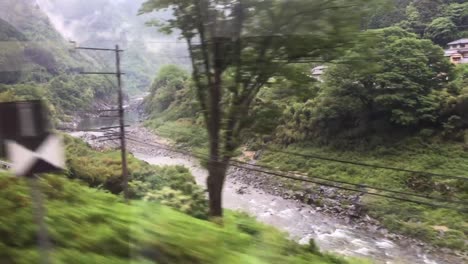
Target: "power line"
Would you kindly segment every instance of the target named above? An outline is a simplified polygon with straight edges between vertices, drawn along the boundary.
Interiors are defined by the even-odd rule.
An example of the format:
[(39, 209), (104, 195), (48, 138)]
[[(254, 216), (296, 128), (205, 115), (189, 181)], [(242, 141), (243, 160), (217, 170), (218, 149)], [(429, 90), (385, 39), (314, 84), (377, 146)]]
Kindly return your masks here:
[(463, 209), (460, 211), (460, 209), (456, 207), (448, 206), (443, 206), (427, 202), (411, 199), (399, 197), (371, 192), (350, 188), (346, 187), (338, 186), (332, 184), (320, 182), (308, 179), (299, 178), (294, 176), (286, 175), (275, 172), (271, 172), (257, 169), (247, 168), (233, 164), (233, 166), (250, 170), (263, 173), (268, 174), (275, 176), (286, 178), (298, 181), (308, 182), (328, 187), (340, 189), (350, 191), (362, 193), (371, 195), (376, 196), (392, 199), (419, 204), (433, 207), (437, 207), (456, 210), (461, 212), (466, 213), (468, 209)]
[(120, 136), (112, 139), (106, 139), (109, 140), (120, 139), (120, 144), (122, 167), (123, 186), (125, 200), (128, 202), (129, 197), (128, 188), (128, 180), (129, 182), (127, 163), (126, 143), (125, 136), (125, 127), (123, 100), (122, 78), (123, 73), (121, 71), (120, 53), (124, 52), (119, 47), (117, 44), (114, 49), (95, 48), (89, 47), (77, 47), (76, 42), (70, 41), (71, 43), (75, 44), (75, 49), (87, 50), (104, 51), (109, 51), (115, 53), (115, 72), (83, 72), (80, 74), (88, 74), (111, 75), (115, 75), (117, 79), (118, 106), (118, 110), (119, 126), (115, 127), (99, 128), (102, 130), (106, 130), (116, 128), (118, 128), (120, 132)]
[[(463, 201), (459, 201), (448, 199), (444, 199), (440, 197), (436, 197), (432, 196), (406, 192), (402, 191), (394, 190), (362, 184), (355, 183), (339, 180), (329, 179), (324, 177), (314, 176), (309, 175), (295, 172), (294, 175), (300, 175), (304, 177), (333, 182), (336, 183), (349, 185), (354, 186), (360, 188), (367, 188), (382, 191), (398, 194), (413, 196), (426, 199), (430, 199), (436, 201), (446, 203), (453, 203), (457, 204), (466, 205), (468, 202)], [(273, 170), (273, 168), (257, 164), (252, 164), (245, 162), (234, 160), (235, 162), (265, 169)]]
[[(388, 189), (380, 187), (370, 186), (368, 185), (349, 182), (337, 180), (330, 179), (322, 177), (317, 176), (313, 176), (295, 172), (294, 175), (300, 175), (304, 177), (317, 179), (336, 183), (349, 185), (354, 186), (361, 188), (368, 188), (381, 191), (390, 192), (396, 194), (400, 194), (413, 196), (422, 198), (429, 199), (436, 201), (443, 202), (455, 203), (464, 205), (468, 203), (468, 202), (451, 200), (444, 199), (439, 197), (435, 197), (427, 195), (423, 195), (412, 193), (407, 192)], [(273, 170), (273, 168), (266, 166), (257, 164), (253, 164), (236, 160), (231, 161), (249, 166), (259, 167), (264, 169)], [(201, 153), (197, 153), (200, 155), (207, 156)], [(159, 145), (165, 145), (157, 143)]]
[[(449, 206), (440, 205), (418, 200), (411, 199), (399, 197), (389, 195), (366, 191), (361, 189), (356, 189), (347, 187), (339, 186), (333, 184), (321, 182), (309, 179), (306, 179), (294, 176), (282, 174), (283, 173), (262, 170), (258, 169), (250, 168), (240, 165), (232, 163), (243, 163), (238, 161), (231, 161), (232, 166), (243, 169), (267, 174), (284, 178), (286, 178), (298, 181), (307, 182), (329, 187), (339, 189), (356, 192), (387, 198), (409, 202), (433, 207), (437, 207), (456, 210), (459, 211), (460, 208)], [(149, 143), (130, 137), (128, 139), (135, 142), (142, 144), (146, 146), (151, 146), (190, 156), (191, 156), (205, 160), (211, 160), (204, 154), (190, 153), (186, 151), (179, 150), (165, 146), (166, 145), (158, 144), (158, 145)], [(466, 209), (462, 209), (460, 212), (466, 212)], [(385, 192), (393, 192), (390, 190), (385, 190)], [(333, 182), (333, 180), (327, 180), (328, 181)], [(427, 199), (432, 200), (426, 197), (423, 197)], [(443, 201), (446, 203), (448, 201)]]
[[(433, 177), (448, 178), (466, 181), (468, 181), (468, 176), (450, 175), (431, 172), (414, 170), (402, 168), (393, 167), (366, 163), (362, 162), (333, 158), (329, 158), (321, 156), (314, 154), (305, 154), (276, 149), (270, 148), (272, 147), (265, 147), (268, 151), (276, 153), (280, 153), (308, 158), (327, 161), (332, 162), (347, 164), (366, 167), (369, 167), (377, 169), (381, 169), (397, 171), (402, 172), (419, 174), (423, 175), (427, 177)], [(312, 176), (307, 175), (308, 178)]]
[(392, 167), (389, 166), (377, 165), (365, 163), (333, 158), (329, 158), (317, 155), (311, 154), (302, 154), (300, 153), (281, 150), (276, 149), (272, 149), (267, 147), (267, 149), (273, 152), (280, 153), (297, 156), (308, 158), (328, 161), (359, 166), (369, 167), (379, 169), (383, 169), (404, 172), (411, 173), (420, 174), (424, 175), (428, 177), (432, 176), (436, 177), (449, 178), (466, 181), (468, 181), (468, 176), (459, 176), (442, 174), (423, 171), (412, 170), (408, 169)]

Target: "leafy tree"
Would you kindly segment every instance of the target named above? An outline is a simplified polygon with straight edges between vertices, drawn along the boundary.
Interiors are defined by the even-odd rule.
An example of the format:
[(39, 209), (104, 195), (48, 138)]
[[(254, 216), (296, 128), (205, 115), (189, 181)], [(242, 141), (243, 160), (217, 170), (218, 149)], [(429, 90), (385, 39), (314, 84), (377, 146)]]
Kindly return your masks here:
[(169, 108), (170, 104), (176, 100), (176, 95), (178, 91), (187, 87), (188, 83), (189, 76), (187, 72), (178, 67), (174, 65), (168, 65), (161, 68), (151, 87), (150, 91), (150, 95), (146, 99), (145, 104), (148, 112), (155, 113), (160, 113), (164, 111)]
[(371, 15), (371, 17), (369, 21), (368, 28), (373, 29), (382, 28), (392, 26), (406, 19), (406, 7), (410, 4), (411, 0), (394, 0), (392, 1), (385, 1), (385, 4), (384, 4), (376, 10), (375, 14)]
[(160, 10), (170, 9), (174, 16), (166, 21), (155, 21), (162, 31), (169, 32), (177, 30), (187, 42), (193, 69), (192, 74), (198, 101), (204, 117), (209, 137), (209, 159), (207, 165), (209, 173), (207, 181), (210, 205), (210, 214), (215, 217), (222, 216), (222, 208), (221, 195), (228, 165), (233, 153), (240, 143), (240, 134), (246, 125), (245, 121), (258, 92), (273, 75), (290, 62), (312, 58), (328, 59), (335, 56), (337, 48), (348, 47), (355, 38), (361, 23), (360, 19), (367, 10), (366, 0), (333, 1), (317, 0), (272, 0), (268, 1), (246, 0), (148, 0), (143, 5), (140, 13), (148, 13)]
[(440, 15), (443, 8), (444, 8), (447, 1), (445, 0), (414, 0), (413, 3), (412, 3), (417, 10), (420, 16), (420, 21), (425, 24), (427, 24), (431, 22), (434, 18)]
[(409, 31), (413, 32), (430, 39), (441, 45), (445, 45), (447, 40), (451, 41), (456, 38), (467, 36), (466, 24), (468, 24), (468, 2), (461, 0), (394, 0), (387, 1), (378, 8), (375, 13), (371, 15), (367, 27), (372, 29), (388, 27), (397, 25)]
[(456, 25), (452, 21), (452, 20), (446, 17), (440, 17), (432, 21), (427, 28), (425, 33), (425, 37), (429, 38), (435, 43), (443, 46), (457, 38), (458, 31)]
[(449, 17), (455, 24), (460, 26), (468, 24), (468, 2), (464, 2), (466, 3), (455, 3), (448, 6), (445, 11), (445, 15)]
[(296, 108), (292, 112), (295, 116), (300, 115), (299, 121), (305, 131), (313, 131), (317, 134), (324, 134), (335, 135), (340, 132), (347, 136), (360, 135), (371, 130), (386, 131), (389, 127), (404, 127), (409, 128), (440, 123), (440, 109), (449, 97), (449, 93), (446, 88), (453, 75), (453, 66), (444, 58), (442, 49), (427, 40), (418, 39), (416, 36), (398, 28), (389, 28), (377, 31), (380, 37), (368, 48), (359, 47), (351, 51), (327, 71), (324, 86), (316, 99)]
[(407, 6), (406, 11), (406, 15), (407, 19), (397, 24), (407, 30), (411, 31), (420, 35), (421, 36), (423, 35), (425, 27), (426, 27), (426, 23), (422, 22), (422, 20), (421, 15), (419, 11), (414, 5), (415, 4), (411, 4)]

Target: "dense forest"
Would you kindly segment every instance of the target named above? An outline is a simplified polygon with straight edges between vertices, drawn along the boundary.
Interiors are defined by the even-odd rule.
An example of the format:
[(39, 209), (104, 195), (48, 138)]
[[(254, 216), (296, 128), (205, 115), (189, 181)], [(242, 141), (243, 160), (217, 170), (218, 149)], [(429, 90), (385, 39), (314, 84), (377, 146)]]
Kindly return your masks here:
[(371, 17), (367, 26), (369, 29), (382, 28), (396, 25), (401, 27), (422, 37), (430, 39), (435, 43), (444, 46), (449, 42), (455, 39), (465, 37), (468, 32), (467, 21), (468, 3), (463, 0), (395, 0), (393, 1), (387, 1), (388, 5), (384, 6)]

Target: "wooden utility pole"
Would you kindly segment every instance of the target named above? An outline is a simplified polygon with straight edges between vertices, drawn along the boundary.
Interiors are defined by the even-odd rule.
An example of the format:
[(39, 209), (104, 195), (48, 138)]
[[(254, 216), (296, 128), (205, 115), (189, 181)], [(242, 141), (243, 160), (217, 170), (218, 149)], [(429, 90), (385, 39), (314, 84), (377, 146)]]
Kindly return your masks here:
[(28, 178), (27, 180), (30, 186), (31, 198), (32, 199), (33, 211), (34, 220), (37, 226), (38, 230), (37, 229), (38, 242), (40, 250), (40, 259), (42, 264), (50, 264), (51, 261), (49, 253), (51, 249), (49, 237), (44, 217), (46, 213), (43, 200), (43, 195), (41, 192), (40, 187), (38, 182), (39, 180), (37, 175), (34, 175), (33, 178)]
[(128, 173), (127, 162), (126, 151), (125, 128), (124, 112), (123, 103), (123, 96), (121, 76), (122, 75), (120, 67), (120, 52), (119, 47), (117, 44), (115, 48), (116, 64), (116, 72), (118, 88), (118, 98), (119, 104), (118, 108), (119, 116), (121, 150), (122, 170), (122, 174), (124, 182), (123, 187), (124, 193), (124, 197), (128, 203)]
[(113, 111), (118, 112), (119, 126), (114, 128), (119, 128), (120, 134), (117, 136), (113, 135), (111, 139), (120, 139), (121, 160), (122, 164), (122, 174), (123, 182), (122, 186), (124, 194), (125, 200), (128, 202), (129, 197), (128, 192), (128, 182), (129, 180), (127, 162), (126, 144), (125, 135), (125, 120), (123, 102), (122, 75), (125, 74), (121, 72), (120, 61), (120, 52), (123, 52), (123, 50), (119, 49), (119, 45), (115, 45), (115, 49), (100, 48), (86, 47), (75, 47), (75, 49), (85, 50), (104, 51), (110, 51), (115, 52), (116, 68), (116, 72), (82, 72), (79, 74), (86, 74), (109, 75), (115, 75), (117, 78), (118, 102), (118, 108), (116, 109), (102, 110), (102, 112), (111, 112)]

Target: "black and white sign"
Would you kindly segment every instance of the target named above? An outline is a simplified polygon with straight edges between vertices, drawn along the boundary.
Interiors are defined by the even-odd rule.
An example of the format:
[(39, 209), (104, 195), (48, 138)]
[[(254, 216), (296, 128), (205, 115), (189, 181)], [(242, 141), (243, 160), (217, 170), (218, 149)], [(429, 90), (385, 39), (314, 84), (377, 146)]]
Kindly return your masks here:
[(40, 146), (36, 150), (31, 150), (15, 141), (7, 140), (6, 143), (7, 155), (12, 164), (12, 171), (19, 176), (29, 176), (35, 173), (44, 173), (54, 171), (58, 171), (64, 168), (65, 164), (62, 142), (60, 136), (54, 134), (50, 134), (42, 141)]
[(2, 148), (0, 155), (4, 156), (6, 154), (8, 159), (12, 164), (12, 171), (18, 176), (31, 176), (36, 173), (43, 173), (55, 171), (63, 169), (65, 165), (64, 154), (61, 137), (48, 131), (48, 121), (44, 113), (44, 109), (40, 101), (25, 101), (21, 102), (0, 103), (0, 144)]

